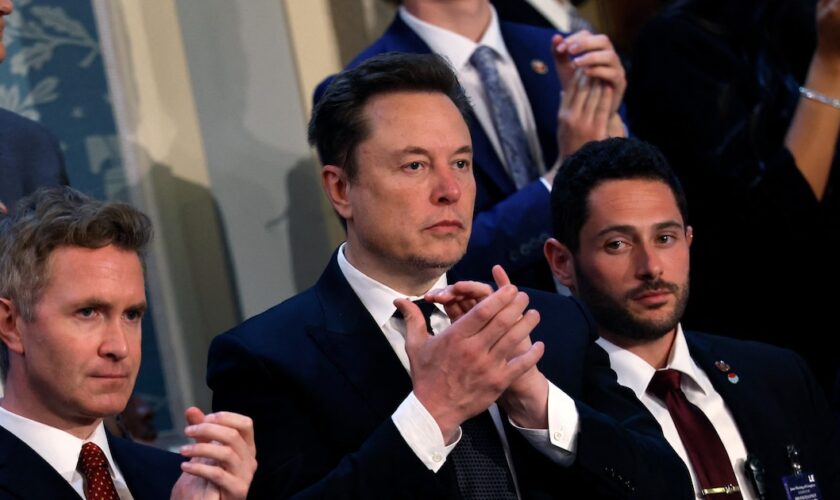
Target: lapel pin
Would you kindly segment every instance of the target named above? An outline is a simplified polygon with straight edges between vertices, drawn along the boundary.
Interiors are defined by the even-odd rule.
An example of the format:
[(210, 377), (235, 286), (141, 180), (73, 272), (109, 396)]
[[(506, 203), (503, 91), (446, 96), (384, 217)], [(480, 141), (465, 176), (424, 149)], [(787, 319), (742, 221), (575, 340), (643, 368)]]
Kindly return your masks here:
[(732, 372), (729, 372), (727, 376), (730, 383), (735, 384), (739, 383), (739, 377), (736, 373)]
[(729, 372), (729, 371), (731, 367), (725, 361), (721, 360), (714, 362), (715, 367), (721, 371), (721, 372), (725, 373)]
[(544, 61), (537, 59), (533, 59), (531, 62), (531, 66), (532, 70), (538, 74), (543, 75), (548, 74), (548, 67)]

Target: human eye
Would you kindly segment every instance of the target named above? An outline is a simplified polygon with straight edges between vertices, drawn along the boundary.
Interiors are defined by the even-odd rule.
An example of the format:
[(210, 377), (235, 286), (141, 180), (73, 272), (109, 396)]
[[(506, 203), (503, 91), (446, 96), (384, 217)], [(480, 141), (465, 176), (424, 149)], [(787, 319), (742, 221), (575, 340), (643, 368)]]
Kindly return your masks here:
[(83, 307), (76, 310), (75, 314), (79, 317), (85, 319), (91, 319), (95, 317), (98, 311), (93, 307)]
[(136, 309), (131, 309), (126, 311), (124, 315), (125, 319), (131, 322), (136, 322), (141, 320), (143, 316), (145, 311), (142, 309), (138, 308)]
[(406, 163), (403, 167), (405, 170), (413, 172), (420, 171), (424, 166), (424, 164), (420, 161), (413, 161)]
[(669, 245), (677, 241), (676, 235), (670, 234), (661, 234), (657, 236), (656, 241), (659, 245)]
[(454, 165), (457, 169), (464, 170), (469, 168), (471, 164), (469, 160), (463, 159), (459, 159), (454, 162)]
[(626, 241), (619, 239), (612, 239), (607, 241), (604, 245), (605, 248), (608, 252), (615, 253), (619, 252), (627, 248), (629, 245)]

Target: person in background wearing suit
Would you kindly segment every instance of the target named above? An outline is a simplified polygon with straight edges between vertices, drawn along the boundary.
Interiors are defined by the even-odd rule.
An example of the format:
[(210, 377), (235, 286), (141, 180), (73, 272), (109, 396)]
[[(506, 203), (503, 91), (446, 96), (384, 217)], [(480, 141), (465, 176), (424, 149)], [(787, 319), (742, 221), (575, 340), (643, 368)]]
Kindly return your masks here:
[[(555, 237), (545, 243), (545, 255), (555, 275), (589, 306), (598, 326), (598, 344), (606, 350), (620, 383), (632, 389), (661, 425), (665, 437), (689, 468), (696, 492), (716, 490), (704, 498), (786, 499), (783, 477), (793, 474), (791, 462), (796, 461), (805, 473), (814, 474), (823, 498), (840, 498), (840, 468), (837, 435), (825, 397), (803, 360), (791, 351), (764, 344), (682, 330), (679, 322), (688, 300), (689, 247), (694, 234), (687, 224), (687, 205), (681, 185), (658, 149), (642, 141), (616, 138), (586, 145), (565, 161), (556, 178), (552, 196)], [(754, 482), (746, 472), (745, 463), (765, 473)]]
[(181, 448), (181, 456), (112, 436), (104, 429), (103, 418), (122, 412), (129, 398), (139, 369), (141, 350), (141, 322), (146, 306), (141, 254), (152, 233), (148, 217), (128, 205), (95, 201), (69, 187), (42, 188), (20, 201), (11, 215), (0, 221), (0, 371), (6, 383), (5, 394), (0, 403), (0, 498), (101, 499), (130, 498), (136, 499), (193, 498), (245, 498), (256, 466), (252, 423), (248, 417), (226, 412), (205, 415), (194, 406), (186, 411), (186, 434), (198, 442)]
[[(67, 180), (64, 165), (64, 159), (56, 139), (46, 128), (35, 122), (4, 109), (0, 109), (0, 215), (7, 213), (17, 200), (42, 186), (67, 185)], [(0, 64), (5, 59), (5, 47), (2, 40), (3, 17), (12, 13), (13, 8), (11, 0), (0, 0)]]
[[(349, 64), (350, 69), (373, 56), (385, 52), (436, 53), (448, 58), (471, 102), (469, 117), (476, 181), (475, 219), (466, 256), (451, 270), (454, 278), (491, 280), (490, 270), (494, 264), (502, 264), (516, 284), (555, 292), (556, 286), (540, 252), (543, 242), (550, 236), (549, 187), (560, 160), (587, 141), (625, 134), (623, 123), (617, 113), (626, 84), (623, 68), (608, 38), (583, 31), (564, 38), (553, 30), (500, 21), (489, 0), (404, 0), (392, 23), (383, 35)], [(329, 83), (328, 78), (314, 91), (316, 104)]]
[[(691, 495), (683, 465), (662, 439), (654, 422), (629, 392), (619, 387), (604, 355), (587, 365), (589, 353), (595, 351), (593, 331), (579, 303), (555, 293), (520, 293), (497, 267), (498, 292), (478, 283), (459, 283), (448, 287), (446, 273), (464, 254), (470, 234), (475, 192), (472, 146), (466, 120), (468, 104), (455, 74), (437, 54), (382, 54), (338, 75), (315, 107), (308, 134), (323, 163), (322, 184), (333, 207), (346, 224), (347, 239), (335, 253), (315, 286), (215, 338), (209, 352), (208, 385), (213, 391), (213, 408), (248, 413), (254, 420), (260, 461), (251, 494), (259, 498), (545, 498), (568, 497), (681, 498)], [(489, 295), (475, 305), (476, 288)]]

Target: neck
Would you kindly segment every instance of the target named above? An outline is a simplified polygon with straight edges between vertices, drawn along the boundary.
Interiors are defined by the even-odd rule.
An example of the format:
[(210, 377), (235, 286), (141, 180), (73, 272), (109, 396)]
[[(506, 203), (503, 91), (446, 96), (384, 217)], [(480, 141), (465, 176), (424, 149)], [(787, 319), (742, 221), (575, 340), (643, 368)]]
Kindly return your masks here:
[(653, 340), (639, 340), (631, 339), (600, 329), (599, 335), (616, 345), (640, 357), (650, 365), (657, 369), (666, 368), (668, 361), (676, 335), (676, 328), (657, 339)]
[(89, 438), (102, 420), (101, 418), (89, 419), (80, 419), (76, 421), (69, 421), (57, 415), (48, 408), (38, 402), (36, 398), (29, 392), (19, 390), (13, 382), (8, 377), (3, 398), (0, 402), (0, 407), (14, 414), (66, 432), (82, 440)]
[(402, 263), (384, 261), (359, 249), (360, 245), (354, 245), (348, 236), (348, 240), (344, 248), (344, 255), (350, 264), (367, 276), (406, 296), (421, 296), (431, 289), (435, 283), (446, 270), (435, 268), (424, 270), (415, 268)]
[(417, 18), (439, 27), (459, 34), (475, 42), (479, 41), (489, 25), (491, 18), (491, 8), (488, 0), (454, 0), (443, 2), (436, 0), (406, 0), (402, 3), (408, 11)]

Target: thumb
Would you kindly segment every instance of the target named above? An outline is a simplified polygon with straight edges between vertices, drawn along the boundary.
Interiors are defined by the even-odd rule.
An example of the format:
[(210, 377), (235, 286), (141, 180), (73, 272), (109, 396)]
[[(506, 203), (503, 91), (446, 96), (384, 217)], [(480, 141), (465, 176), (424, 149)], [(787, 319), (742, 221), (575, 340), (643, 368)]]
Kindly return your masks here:
[(417, 305), (406, 299), (396, 299), (394, 304), (403, 316), (406, 328), (406, 351), (411, 359), (414, 353), (431, 337), (426, 329), (426, 324), (424, 316)]
[(190, 406), (185, 412), (185, 418), (188, 425), (194, 425), (202, 423), (205, 417), (205, 415), (202, 410), (194, 406)]

